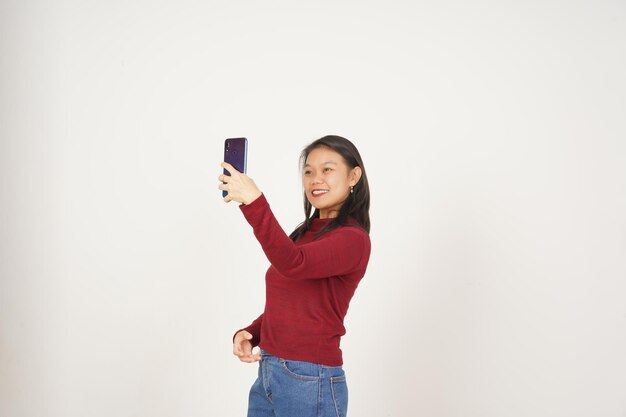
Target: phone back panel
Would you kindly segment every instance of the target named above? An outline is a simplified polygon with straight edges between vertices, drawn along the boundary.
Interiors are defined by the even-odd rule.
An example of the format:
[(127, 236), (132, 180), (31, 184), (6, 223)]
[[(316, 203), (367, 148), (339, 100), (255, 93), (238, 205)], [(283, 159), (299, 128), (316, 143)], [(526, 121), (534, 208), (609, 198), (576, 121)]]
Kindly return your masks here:
[[(247, 139), (243, 137), (241, 138), (229, 138), (225, 140), (224, 151), (224, 161), (230, 164), (238, 171), (242, 173), (246, 173), (247, 167)], [(225, 168), (223, 173), (226, 175), (231, 175)], [(227, 191), (223, 191), (223, 197), (227, 196)]]

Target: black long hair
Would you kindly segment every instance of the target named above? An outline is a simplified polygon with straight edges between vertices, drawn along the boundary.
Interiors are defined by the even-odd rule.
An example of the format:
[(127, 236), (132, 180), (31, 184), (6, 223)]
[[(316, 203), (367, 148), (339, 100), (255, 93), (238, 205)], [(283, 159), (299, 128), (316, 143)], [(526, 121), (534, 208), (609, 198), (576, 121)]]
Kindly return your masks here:
[[(354, 226), (350, 218), (354, 219), (362, 229), (369, 233), (370, 229), (369, 209), (370, 205), (370, 196), (368, 180), (362, 159), (355, 145), (344, 137), (333, 135), (327, 135), (313, 142), (304, 148), (300, 156), (300, 166), (302, 170), (309, 155), (314, 149), (324, 147), (330, 149), (340, 154), (348, 166), (350, 170), (358, 166), (362, 172), (360, 179), (342, 205), (337, 216), (330, 221), (324, 228), (317, 233), (316, 238), (327, 232), (342, 226)], [(305, 190), (304, 195), (304, 204), (305, 220), (291, 233), (290, 238), (295, 242), (310, 229), (313, 219), (319, 217), (319, 210), (315, 209), (311, 216), (312, 205), (307, 198)]]

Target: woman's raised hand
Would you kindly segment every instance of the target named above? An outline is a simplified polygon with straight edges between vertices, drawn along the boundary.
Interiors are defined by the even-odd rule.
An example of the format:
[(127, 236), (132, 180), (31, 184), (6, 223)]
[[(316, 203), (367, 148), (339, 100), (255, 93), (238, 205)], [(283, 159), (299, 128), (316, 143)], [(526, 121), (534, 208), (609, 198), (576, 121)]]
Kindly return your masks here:
[(243, 362), (252, 363), (260, 360), (261, 356), (260, 352), (253, 354), (252, 351), (252, 346), (251, 342), (253, 335), (245, 330), (241, 330), (235, 335), (233, 343), (233, 354), (239, 358)]
[(224, 183), (219, 185), (218, 189), (227, 191), (228, 193), (224, 200), (225, 202), (236, 201), (247, 205), (257, 199), (262, 193), (251, 178), (245, 174), (238, 172), (231, 164), (224, 162), (220, 165), (227, 170), (231, 174), (230, 176), (223, 174), (218, 177), (218, 180)]

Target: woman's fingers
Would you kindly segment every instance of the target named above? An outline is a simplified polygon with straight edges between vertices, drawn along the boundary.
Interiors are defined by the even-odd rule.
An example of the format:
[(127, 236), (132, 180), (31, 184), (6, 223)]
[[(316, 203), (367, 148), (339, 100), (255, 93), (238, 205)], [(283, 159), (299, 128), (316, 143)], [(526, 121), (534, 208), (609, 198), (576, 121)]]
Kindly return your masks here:
[(261, 356), (260, 352), (255, 353), (257, 354), (251, 354), (253, 353), (242, 355), (237, 355), (241, 362), (252, 363), (260, 360)]
[(243, 362), (249, 363), (253, 363), (257, 361), (261, 360), (261, 354), (259, 353), (246, 357), (240, 357), (240, 360)]
[(220, 190), (224, 191), (224, 190), (228, 192), (227, 196), (223, 198), (223, 202), (224, 201), (227, 203), (233, 200), (232, 195), (232, 191), (228, 184), (221, 184), (216, 187)]
[(242, 362), (251, 363), (258, 361), (262, 358), (260, 352), (253, 354), (252, 352), (253, 346), (252, 348), (251, 340), (254, 336), (252, 334), (244, 330), (239, 332), (235, 337), (233, 347), (233, 351), (234, 355), (238, 357)]
[(242, 356), (251, 356), (252, 354), (252, 344), (247, 338), (242, 340), (239, 344)]
[(258, 198), (262, 193), (252, 179), (245, 174), (240, 173), (231, 165), (225, 162), (220, 165), (230, 172), (230, 176), (222, 174), (217, 179), (223, 183), (218, 185), (218, 190), (227, 191), (228, 195), (224, 199), (225, 202), (236, 201), (244, 204), (248, 204)]
[(226, 162), (224, 162), (221, 164), (221, 168), (222, 167), (228, 171), (231, 175), (231, 176), (235, 174), (240, 174), (240, 172), (235, 169), (232, 165)]
[(240, 361), (247, 363), (253, 363), (260, 360), (261, 358), (260, 354), (256, 354), (256, 355), (248, 357), (239, 357)]
[(239, 358), (239, 360), (243, 362), (250, 363), (258, 361), (262, 358), (260, 352), (253, 354), (250, 349), (249, 353), (244, 353), (240, 351), (238, 351), (234, 354)]
[(253, 335), (247, 331), (243, 330), (236, 334), (233, 345), (233, 353), (238, 356), (252, 356), (252, 345), (250, 341), (253, 337)]

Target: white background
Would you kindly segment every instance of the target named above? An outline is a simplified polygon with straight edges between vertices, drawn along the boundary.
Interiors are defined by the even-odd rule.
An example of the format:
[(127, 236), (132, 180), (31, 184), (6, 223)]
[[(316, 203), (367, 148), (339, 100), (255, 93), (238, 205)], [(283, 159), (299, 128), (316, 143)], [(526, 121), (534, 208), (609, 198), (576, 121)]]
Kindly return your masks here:
[(302, 147), (327, 133), (349, 137), (361, 151), (371, 184), (372, 254), (369, 269), (352, 302), (342, 345), (350, 391), (349, 416), (534, 417), (626, 417), (626, 3), (622, 1), (255, 1), (1, 1), (0, 6), (0, 415), (8, 417), (244, 416), (257, 365), (241, 364), (231, 353), (232, 332), (250, 323), (263, 310), (266, 259), (236, 204), (224, 204), (216, 187), (225, 137), (247, 136), (250, 142), (249, 173), (264, 192), (287, 233), (303, 219), (298, 159)]

